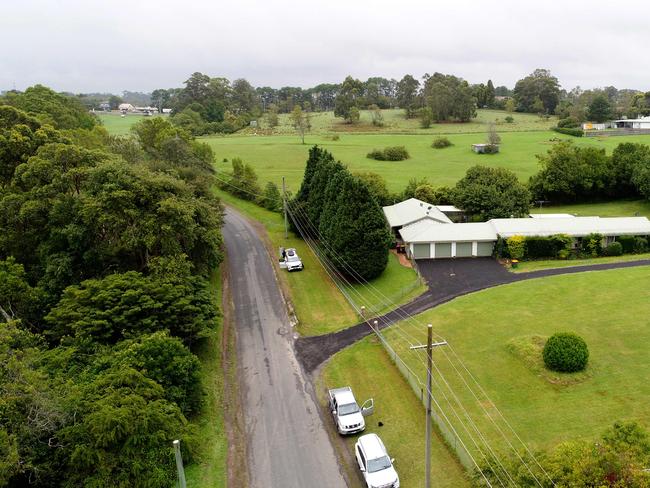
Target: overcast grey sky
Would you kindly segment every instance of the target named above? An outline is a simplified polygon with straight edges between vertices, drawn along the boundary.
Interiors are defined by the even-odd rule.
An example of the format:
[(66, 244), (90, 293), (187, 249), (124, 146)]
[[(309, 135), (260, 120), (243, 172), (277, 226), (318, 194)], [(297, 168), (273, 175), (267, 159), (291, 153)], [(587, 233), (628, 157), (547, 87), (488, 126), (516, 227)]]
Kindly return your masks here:
[(77, 92), (134, 90), (141, 91), (179, 86), (192, 72), (199, 71), (213, 76), (244, 77), (257, 86), (312, 86), (321, 82), (339, 82), (348, 74), (361, 79), (376, 76), (400, 78), (407, 72), (417, 76), (437, 71), (461, 76), (474, 84), (491, 78), (495, 84), (513, 86), (516, 81), (538, 67), (550, 68), (565, 89), (608, 85), (650, 90), (650, 0), (603, 1), (549, 0), (545, 2), (457, 0), (301, 0), (2, 0), (0, 12), (0, 89), (23, 88), (39, 82), (57, 89)]

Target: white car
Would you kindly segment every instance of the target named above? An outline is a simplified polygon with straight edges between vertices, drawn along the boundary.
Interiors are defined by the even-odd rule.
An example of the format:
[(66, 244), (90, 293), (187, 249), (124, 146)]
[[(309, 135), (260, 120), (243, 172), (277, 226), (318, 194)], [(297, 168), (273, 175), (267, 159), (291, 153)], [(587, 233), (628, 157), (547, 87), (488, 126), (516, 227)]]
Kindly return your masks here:
[(293, 248), (289, 248), (285, 250), (286, 254), (285, 260), (286, 268), (289, 272), (294, 271), (302, 270), (304, 267), (295, 249)]
[(360, 436), (355, 446), (355, 455), (365, 482), (368, 488), (399, 488), (400, 484), (398, 475), (393, 466), (394, 459), (389, 457), (381, 440), (376, 434), (368, 434)]
[(329, 407), (337, 427), (338, 432), (342, 435), (352, 434), (360, 432), (365, 429), (365, 422), (364, 417), (373, 414), (374, 410), (374, 399), (368, 399), (360, 408), (358, 405), (350, 387), (344, 387), (332, 389), (328, 391), (329, 399)]

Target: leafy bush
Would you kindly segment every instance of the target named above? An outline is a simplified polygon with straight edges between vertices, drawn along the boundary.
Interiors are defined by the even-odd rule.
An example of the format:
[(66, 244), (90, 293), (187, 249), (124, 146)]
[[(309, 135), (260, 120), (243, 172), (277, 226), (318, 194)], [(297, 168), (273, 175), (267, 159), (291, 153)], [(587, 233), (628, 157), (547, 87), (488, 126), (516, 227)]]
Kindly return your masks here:
[(516, 259), (520, 260), (524, 257), (526, 249), (526, 239), (524, 236), (516, 235), (507, 239), (507, 249), (509, 254), (512, 259)]
[(642, 237), (636, 237), (635, 239), (634, 252), (637, 253), (642, 253), (647, 251), (648, 249), (648, 241), (646, 238)]
[(367, 158), (381, 161), (385, 160), (384, 151), (376, 149), (374, 149), (369, 153), (367, 154)]
[(622, 252), (626, 254), (633, 253), (635, 248), (635, 236), (625, 235), (617, 238), (617, 242), (621, 243), (622, 248)]
[(588, 361), (589, 353), (586, 343), (582, 338), (572, 333), (556, 333), (548, 339), (543, 350), (543, 359), (546, 366), (553, 371), (566, 372), (575, 372), (583, 370), (586, 366)]
[(580, 123), (577, 118), (569, 116), (558, 121), (557, 126), (559, 128), (579, 128), (580, 124)]
[(435, 148), (439, 149), (448, 147), (453, 145), (447, 137), (441, 136), (435, 138), (432, 144), (432, 147)]
[(509, 116), (506, 116), (504, 120), (507, 122), (505, 123), (514, 123), (514, 119), (511, 115), (507, 115)]
[(561, 251), (569, 251), (573, 241), (572, 238), (566, 235), (559, 234), (554, 236), (544, 237), (531, 236), (526, 238), (526, 254), (528, 258), (558, 257)]
[(552, 127), (552, 130), (559, 133), (568, 135), (576, 137), (583, 137), (584, 133), (581, 128), (559, 127)]
[(383, 161), (401, 161), (409, 158), (410, 156), (407, 150), (404, 146), (395, 146), (391, 147), (386, 147), (383, 151), (375, 149), (366, 155), (368, 158)]
[(495, 154), (499, 152), (499, 145), (497, 144), (487, 144), (484, 148), (482, 154)]
[(623, 254), (623, 247), (621, 243), (619, 242), (611, 242), (607, 247), (603, 249), (603, 254), (606, 256), (619, 256)]
[(598, 257), (602, 252), (602, 244), (603, 236), (597, 233), (593, 233), (586, 236), (582, 238), (581, 247), (582, 253), (592, 257)]

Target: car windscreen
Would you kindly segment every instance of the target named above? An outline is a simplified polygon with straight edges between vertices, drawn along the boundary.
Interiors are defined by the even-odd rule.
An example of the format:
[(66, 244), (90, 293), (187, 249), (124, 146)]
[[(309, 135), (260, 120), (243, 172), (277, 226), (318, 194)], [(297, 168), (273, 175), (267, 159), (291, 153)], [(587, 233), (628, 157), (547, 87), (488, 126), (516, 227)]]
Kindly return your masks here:
[(339, 415), (346, 415), (353, 414), (359, 412), (359, 408), (357, 404), (355, 403), (349, 403), (351, 404), (347, 404), (341, 405), (339, 407)]
[(384, 456), (374, 459), (368, 460), (368, 472), (371, 473), (383, 470), (391, 467), (391, 462), (388, 456)]
[(297, 255), (293, 254), (294, 255), (289, 255), (287, 258), (287, 260), (291, 262), (295, 262), (300, 261), (299, 257)]

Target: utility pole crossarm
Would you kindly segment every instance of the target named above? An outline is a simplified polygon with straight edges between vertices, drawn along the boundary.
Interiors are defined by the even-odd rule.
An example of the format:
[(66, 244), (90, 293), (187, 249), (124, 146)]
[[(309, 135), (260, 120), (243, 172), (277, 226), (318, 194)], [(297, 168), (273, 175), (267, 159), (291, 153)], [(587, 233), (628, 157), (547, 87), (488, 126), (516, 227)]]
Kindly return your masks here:
[[(429, 345), (432, 347), (436, 347), (439, 346), (448, 345), (447, 341), (443, 341), (439, 342), (433, 342)], [(430, 346), (426, 344), (422, 344), (424, 345), (420, 345), (412, 346), (410, 348), (411, 350), (424, 349), (425, 349)]]

